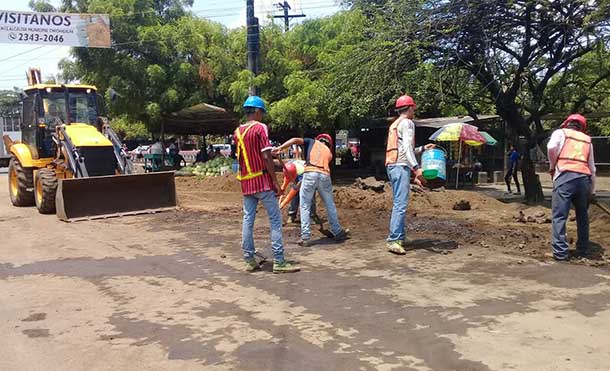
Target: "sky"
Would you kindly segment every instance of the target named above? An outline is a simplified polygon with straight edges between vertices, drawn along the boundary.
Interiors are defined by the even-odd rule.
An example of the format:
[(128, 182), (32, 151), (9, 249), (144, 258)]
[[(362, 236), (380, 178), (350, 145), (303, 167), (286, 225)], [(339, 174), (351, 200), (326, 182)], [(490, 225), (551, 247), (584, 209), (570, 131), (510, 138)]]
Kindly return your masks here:
[[(57, 63), (63, 58), (69, 56), (70, 47), (63, 47), (40, 45), (6, 44), (0, 44), (0, 89), (11, 89), (16, 86), (23, 87), (26, 83), (26, 72), (29, 67), (40, 67), (44, 78), (56, 74), (58, 70)], [(197, 16), (221, 23), (231, 28), (243, 26), (246, 20), (246, 0), (194, 0), (192, 10)], [(290, 14), (305, 14), (307, 18), (292, 18), (291, 25), (306, 19), (317, 18), (333, 14), (340, 9), (336, 0), (288, 0), (291, 7)], [(284, 13), (274, 5), (283, 0), (254, 0), (255, 6), (255, 14), (261, 23), (268, 23), (267, 15), (280, 15)], [(0, 0), (0, 10), (14, 10), (29, 11), (28, 0)], [(52, 4), (57, 5), (59, 0), (51, 0)], [(273, 21), (284, 24), (282, 19), (277, 19)]]

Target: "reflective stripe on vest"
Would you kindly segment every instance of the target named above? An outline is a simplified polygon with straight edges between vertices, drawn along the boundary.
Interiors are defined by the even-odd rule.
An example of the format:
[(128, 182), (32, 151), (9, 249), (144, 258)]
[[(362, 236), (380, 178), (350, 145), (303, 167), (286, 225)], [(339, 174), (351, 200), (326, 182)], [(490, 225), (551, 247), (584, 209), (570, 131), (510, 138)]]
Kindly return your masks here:
[(256, 172), (252, 172), (244, 142), (244, 138), (249, 129), (256, 125), (260, 123), (252, 123), (241, 133), (239, 126), (235, 131), (235, 135), (237, 139), (237, 148), (236, 155), (239, 162), (241, 156), (243, 155), (243, 161), (245, 165), (247, 173), (244, 175), (242, 175), (242, 169), (238, 170), (237, 178), (239, 181), (252, 179), (263, 175), (265, 173), (262, 171)]
[(558, 158), (557, 167), (560, 172), (569, 171), (590, 175), (592, 174), (589, 165), (589, 160), (591, 145), (591, 138), (582, 132), (570, 129), (562, 129), (565, 136), (565, 141)]
[(304, 170), (305, 172), (309, 172), (314, 171), (321, 172), (325, 174), (330, 175), (330, 171), (329, 164), (326, 160), (330, 158), (332, 159), (332, 153), (328, 147), (324, 144), (318, 140), (314, 140), (314, 143), (309, 153), (309, 158)]
[(398, 118), (390, 125), (386, 150), (386, 157), (385, 164), (386, 166), (390, 164), (396, 163), (398, 158), (398, 125), (402, 118)]

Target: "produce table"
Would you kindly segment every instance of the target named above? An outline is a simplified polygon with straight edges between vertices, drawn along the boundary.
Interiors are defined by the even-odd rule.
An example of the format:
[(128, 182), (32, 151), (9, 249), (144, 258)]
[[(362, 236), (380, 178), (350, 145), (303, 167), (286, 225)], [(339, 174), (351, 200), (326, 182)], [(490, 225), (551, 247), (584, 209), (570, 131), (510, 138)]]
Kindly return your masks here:
[(231, 170), (231, 167), (234, 161), (232, 158), (218, 157), (214, 159), (203, 163), (198, 163), (184, 167), (177, 172), (176, 175), (181, 176), (196, 176), (200, 177), (213, 176), (218, 176), (223, 175), (223, 173)]

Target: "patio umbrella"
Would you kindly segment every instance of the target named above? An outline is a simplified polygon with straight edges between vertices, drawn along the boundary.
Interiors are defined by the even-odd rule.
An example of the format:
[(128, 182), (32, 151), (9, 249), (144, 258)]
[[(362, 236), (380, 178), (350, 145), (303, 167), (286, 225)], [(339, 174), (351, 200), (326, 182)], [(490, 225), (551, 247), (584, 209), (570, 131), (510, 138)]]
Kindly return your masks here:
[(481, 134), (476, 126), (463, 123), (454, 123), (445, 125), (432, 134), (429, 139), (436, 141), (462, 141), (470, 145), (479, 145), (486, 142), (485, 138)]
[[(497, 144), (497, 140), (490, 135), (490, 134), (485, 131), (480, 131), (479, 133), (483, 136), (485, 140), (485, 144), (492, 146), (494, 146)], [(482, 144), (484, 143), (479, 143)]]
[[(475, 146), (480, 145), (487, 142), (484, 136), (479, 132), (477, 127), (475, 126), (463, 123), (451, 123), (444, 126), (432, 134), (429, 138), (430, 140), (439, 141), (459, 141), (458, 165), (461, 160), (461, 143), (464, 142), (467, 144)], [(458, 188), (459, 166), (456, 170), (456, 189)]]

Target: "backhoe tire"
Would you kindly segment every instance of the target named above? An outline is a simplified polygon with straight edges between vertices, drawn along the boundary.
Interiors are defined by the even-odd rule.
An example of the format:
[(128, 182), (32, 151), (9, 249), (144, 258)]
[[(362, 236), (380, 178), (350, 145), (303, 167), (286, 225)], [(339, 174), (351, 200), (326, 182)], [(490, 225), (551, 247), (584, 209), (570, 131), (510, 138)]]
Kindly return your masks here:
[(54, 214), (56, 211), (56, 202), (55, 204), (58, 181), (54, 169), (45, 168), (38, 170), (35, 182), (35, 202), (40, 214)]
[(30, 168), (24, 168), (16, 157), (11, 156), (9, 163), (8, 179), (10, 200), (14, 206), (34, 206), (33, 175), (33, 170)]

